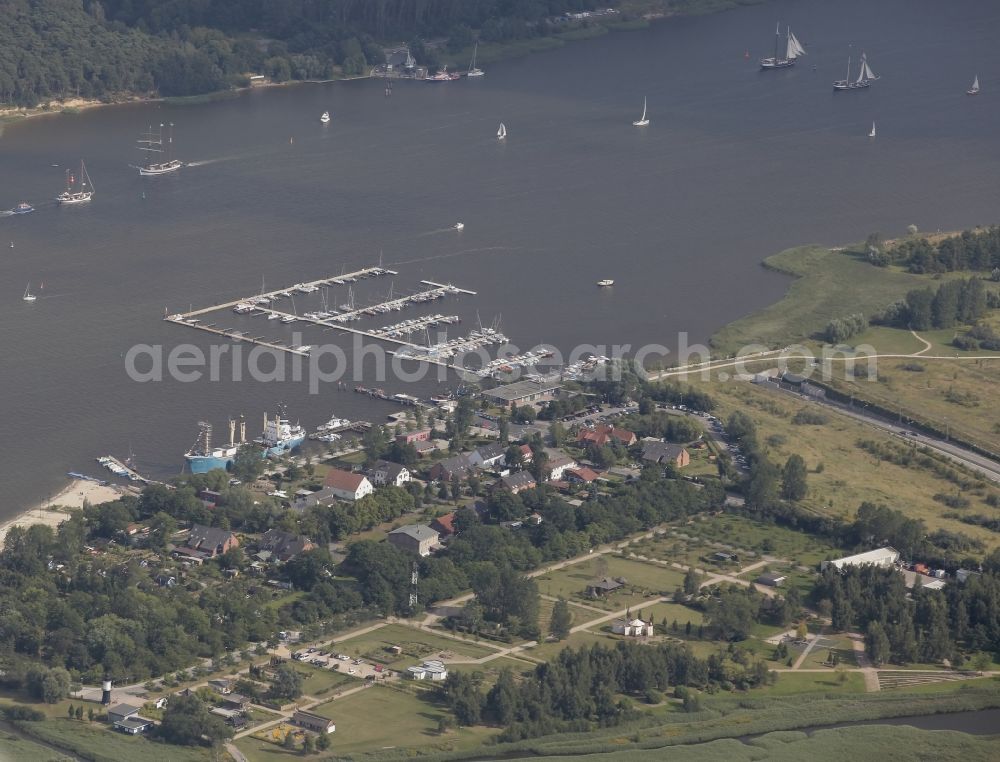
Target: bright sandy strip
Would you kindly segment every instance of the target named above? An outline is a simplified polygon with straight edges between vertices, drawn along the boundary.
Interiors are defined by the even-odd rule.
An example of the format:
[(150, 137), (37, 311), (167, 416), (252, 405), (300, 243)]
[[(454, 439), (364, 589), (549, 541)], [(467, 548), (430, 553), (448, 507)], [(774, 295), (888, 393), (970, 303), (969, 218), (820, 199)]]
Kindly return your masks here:
[(108, 502), (118, 499), (125, 492), (122, 488), (112, 485), (101, 485), (95, 482), (73, 479), (63, 490), (53, 497), (24, 512), (0, 525), (0, 545), (12, 526), (28, 526), (36, 524), (45, 524), (54, 528), (69, 516), (70, 511), (64, 509), (81, 509), (85, 500), (92, 505)]

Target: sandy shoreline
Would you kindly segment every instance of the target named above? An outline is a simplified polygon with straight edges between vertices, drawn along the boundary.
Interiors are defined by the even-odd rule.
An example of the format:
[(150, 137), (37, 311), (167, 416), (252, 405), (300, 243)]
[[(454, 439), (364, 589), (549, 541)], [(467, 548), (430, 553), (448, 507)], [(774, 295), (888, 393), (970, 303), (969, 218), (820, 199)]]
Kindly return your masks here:
[(37, 505), (0, 524), (0, 546), (13, 526), (25, 527), (37, 524), (43, 524), (54, 528), (70, 516), (73, 511), (82, 508), (85, 501), (92, 505), (113, 501), (127, 493), (123, 488), (110, 484), (104, 485), (85, 480), (72, 479), (68, 485), (52, 498), (43, 501)]

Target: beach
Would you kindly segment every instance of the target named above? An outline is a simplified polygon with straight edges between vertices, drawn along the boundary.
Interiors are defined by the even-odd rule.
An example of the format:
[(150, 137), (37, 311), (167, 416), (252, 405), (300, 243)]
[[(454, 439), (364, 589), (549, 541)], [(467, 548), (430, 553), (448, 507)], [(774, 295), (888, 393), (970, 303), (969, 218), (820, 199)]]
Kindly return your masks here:
[(70, 516), (73, 510), (81, 509), (85, 502), (95, 505), (115, 500), (127, 493), (125, 489), (115, 485), (105, 484), (79, 479), (73, 479), (59, 493), (0, 525), (0, 546), (3, 542), (9, 530), (15, 526), (25, 527), (38, 524), (43, 524), (54, 528)]

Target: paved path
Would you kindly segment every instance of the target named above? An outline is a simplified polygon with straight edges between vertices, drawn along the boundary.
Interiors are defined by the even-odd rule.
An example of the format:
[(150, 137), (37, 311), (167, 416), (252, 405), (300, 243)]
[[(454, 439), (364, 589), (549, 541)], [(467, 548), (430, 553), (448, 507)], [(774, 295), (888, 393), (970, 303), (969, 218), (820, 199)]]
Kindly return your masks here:
[[(800, 669), (801, 665), (820, 639), (818, 635), (810, 640), (805, 648), (793, 665), (792, 670), (805, 671)], [(823, 670), (821, 669), (815, 671), (824, 671), (828, 672), (832, 670), (827, 669)]]
[(867, 692), (876, 692), (880, 690), (880, 684), (878, 678), (878, 672), (871, 663), (867, 655), (865, 642), (863, 636), (857, 633), (849, 633), (848, 636), (850, 638), (855, 657), (864, 676), (866, 689)]

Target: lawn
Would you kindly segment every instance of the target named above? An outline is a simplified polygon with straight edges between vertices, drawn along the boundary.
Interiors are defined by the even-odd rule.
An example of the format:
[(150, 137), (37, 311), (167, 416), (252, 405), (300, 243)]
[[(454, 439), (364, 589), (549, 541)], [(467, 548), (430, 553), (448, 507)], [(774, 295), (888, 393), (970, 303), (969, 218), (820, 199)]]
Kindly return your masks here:
[(29, 762), (52, 762), (63, 759), (49, 748), (4, 731), (0, 731), (0, 760), (8, 761), (13, 760)]
[(553, 641), (542, 643), (529, 649), (524, 650), (525, 655), (547, 661), (553, 659), (559, 652), (568, 647), (576, 648), (587, 647), (597, 643), (607, 646), (613, 645), (614, 640), (611, 636), (601, 633), (600, 629), (601, 625), (596, 625), (594, 631), (580, 631), (573, 633), (566, 639), (562, 641)]
[[(548, 636), (551, 619), (555, 601), (545, 598), (540, 598), (539, 615), (538, 620), (539, 628), (543, 638)], [(601, 616), (599, 613), (567, 601), (570, 612), (572, 616), (571, 627), (595, 618)]]
[(358, 680), (343, 672), (328, 668), (324, 668), (298, 662), (292, 662), (295, 671), (304, 676), (302, 691), (306, 696), (320, 697), (334, 689), (351, 683), (360, 684)]
[(850, 639), (845, 636), (829, 635), (823, 635), (821, 641), (812, 649), (799, 668), (821, 668), (829, 666), (828, 662), (831, 650), (835, 653), (838, 659), (838, 665), (849, 668), (853, 668), (858, 666), (853, 648)]
[[(685, 638), (685, 626), (687, 622), (691, 623), (693, 628), (697, 628), (704, 620), (702, 612), (698, 610), (681, 604), (662, 602), (642, 609), (643, 618), (651, 620), (658, 626), (665, 620), (668, 626), (668, 634), (675, 637)], [(672, 622), (677, 622), (678, 626), (677, 632), (671, 631)]]
[[(141, 737), (127, 736), (113, 730), (107, 724), (70, 720), (63, 718), (21, 724), (21, 729), (36, 739), (73, 752), (86, 759), (98, 759), (104, 762), (132, 762), (136, 760), (145, 759), (167, 762), (207, 762), (212, 758), (210, 750), (201, 748), (181, 747), (154, 743)], [(42, 759), (49, 759), (54, 755), (48, 755)]]
[(450, 715), (445, 708), (430, 701), (430, 691), (415, 692), (383, 686), (374, 686), (357, 694), (316, 707), (313, 711), (334, 720), (337, 726), (334, 736), (334, 746), (339, 753), (371, 751), (395, 747), (415, 748), (431, 746), (443, 751), (472, 748), (484, 742), (486, 738), (496, 733), (495, 729), (481, 727), (454, 729), (443, 735), (437, 733), (438, 719)]
[[(832, 410), (823, 409), (827, 422), (821, 425), (797, 425), (792, 422), (793, 415), (812, 404), (747, 383), (713, 383), (700, 385), (718, 401), (718, 414), (723, 420), (736, 410), (742, 410), (754, 420), (758, 428), (758, 437), (765, 447), (771, 460), (781, 465), (793, 453), (803, 456), (809, 470), (808, 481), (809, 492), (801, 505), (820, 514), (849, 520), (862, 502), (882, 503), (905, 511), (909, 517), (924, 520), (930, 530), (945, 529), (966, 534), (984, 542), (988, 548), (995, 546), (997, 535), (984, 528), (972, 526), (943, 515), (951, 510), (933, 499), (936, 493), (955, 493), (956, 487), (952, 482), (925, 468), (908, 468), (874, 457), (857, 445), (860, 440), (870, 440), (877, 443), (895, 445), (899, 440)], [(782, 534), (774, 530), (775, 538)]]
[[(820, 692), (828, 693), (839, 692), (857, 692), (864, 693), (866, 689), (863, 674), (856, 672), (844, 672), (838, 675), (833, 669), (829, 674), (819, 673), (805, 673), (787, 672), (779, 673), (776, 684), (752, 689), (749, 694), (757, 696), (786, 696), (799, 693)], [(842, 675), (844, 680), (839, 679)]]
[[(560, 596), (611, 612), (633, 606), (657, 595), (670, 594), (683, 582), (683, 573), (656, 565), (605, 554), (535, 578), (540, 593), (555, 597)], [(628, 582), (624, 588), (596, 599), (589, 598), (586, 594), (587, 585), (596, 578), (605, 575), (613, 578), (624, 577)]]
[[(400, 624), (391, 624), (360, 636), (336, 643), (333, 647), (335, 651), (352, 656), (359, 656), (395, 668), (411, 665), (420, 660), (430, 658), (477, 658), (495, 653), (497, 649), (477, 644), (471, 640), (459, 640)], [(394, 645), (402, 647), (402, 654), (394, 655), (387, 650)]]

